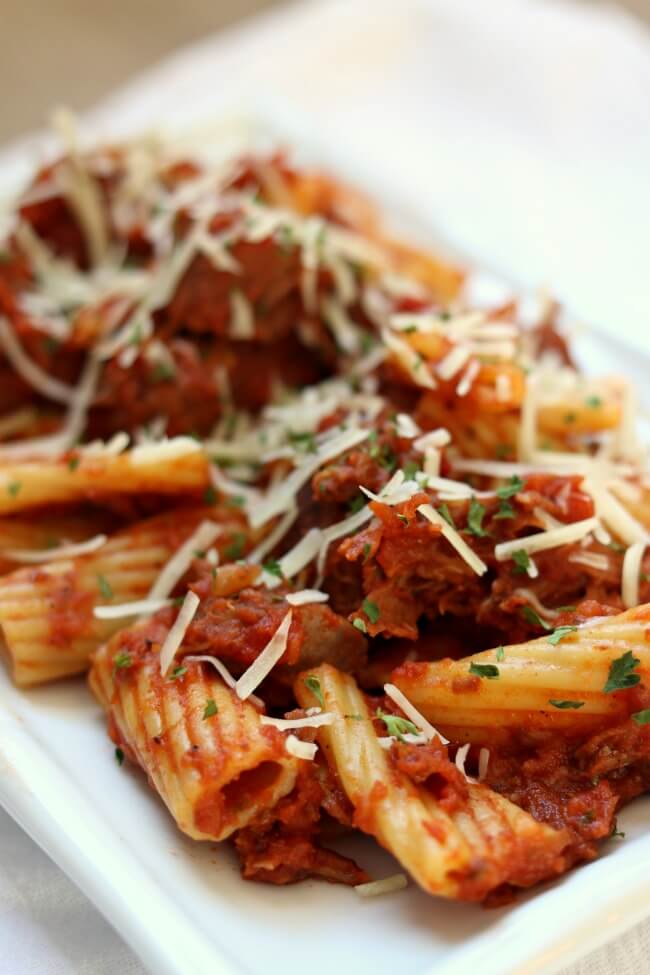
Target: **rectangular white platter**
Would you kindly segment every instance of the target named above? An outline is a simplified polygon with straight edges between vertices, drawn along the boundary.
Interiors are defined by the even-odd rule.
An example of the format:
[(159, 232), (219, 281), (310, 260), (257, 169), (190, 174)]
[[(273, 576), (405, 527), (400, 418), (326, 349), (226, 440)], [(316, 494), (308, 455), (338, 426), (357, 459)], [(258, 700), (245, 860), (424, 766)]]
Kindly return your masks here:
[[(650, 800), (638, 800), (620, 818), (627, 839), (606, 845), (601, 859), (503, 909), (492, 911), (430, 899), (413, 887), (394, 896), (363, 902), (350, 890), (311, 882), (280, 890), (242, 882), (230, 850), (184, 840), (138, 772), (116, 765), (103, 719), (81, 680), (26, 692), (13, 689), (4, 669), (0, 669), (0, 802), (66, 873), (80, 886), (156, 975), (274, 975), (287, 971), (309, 971), (311, 975), (373, 971), (373, 975), (391, 975), (407, 966), (411, 975), (463, 975), (480, 965), (482, 975), (550, 975), (650, 913), (650, 834), (643, 832), (650, 813)], [(274, 133), (364, 187), (391, 210), (398, 223), (413, 228), (421, 239), (436, 240), (426, 205), (415, 208), (400, 184), (400, 174), (383, 172), (361, 153), (314, 135), (314, 126), (268, 102), (259, 113)], [(590, 371), (623, 371), (643, 386), (650, 364), (646, 354), (587, 331), (580, 337), (580, 358)], [(368, 841), (351, 841), (350, 850), (376, 877), (393, 873), (397, 865)], [(0, 191), (25, 173), (29, 161), (27, 152), (12, 152), (0, 177)], [(149, 121), (151, 105), (143, 96), (124, 126), (131, 129)], [(174, 106), (172, 122), (206, 111), (206, 102)]]

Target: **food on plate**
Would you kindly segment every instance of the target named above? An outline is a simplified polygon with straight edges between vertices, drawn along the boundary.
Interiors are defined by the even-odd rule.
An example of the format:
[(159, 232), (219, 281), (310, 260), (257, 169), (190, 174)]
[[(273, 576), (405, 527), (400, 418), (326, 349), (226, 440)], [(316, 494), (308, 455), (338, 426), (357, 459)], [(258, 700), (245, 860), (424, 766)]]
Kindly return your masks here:
[(650, 787), (650, 559), (646, 549), (650, 510), (646, 449), (638, 436), (634, 391), (622, 376), (589, 377), (576, 368), (556, 304), (541, 300), (534, 321), (515, 298), (494, 306), (472, 300), (472, 272), (393, 238), (365, 197), (330, 176), (294, 164), (286, 153), (250, 149), (228, 156), (211, 147), (151, 137), (85, 149), (66, 115), (59, 118), (64, 150), (36, 173), (10, 208), (0, 253), (0, 628), (13, 679), (22, 687), (85, 673), (107, 719), (117, 761), (139, 765), (183, 832), (197, 840), (231, 842), (247, 879), (285, 885), (311, 876), (352, 886), (364, 897), (402, 888), (404, 875), (378, 879), (331, 847), (333, 836), (354, 830), (373, 836), (423, 890), (448, 898), (495, 903), (596, 856), (623, 805)]

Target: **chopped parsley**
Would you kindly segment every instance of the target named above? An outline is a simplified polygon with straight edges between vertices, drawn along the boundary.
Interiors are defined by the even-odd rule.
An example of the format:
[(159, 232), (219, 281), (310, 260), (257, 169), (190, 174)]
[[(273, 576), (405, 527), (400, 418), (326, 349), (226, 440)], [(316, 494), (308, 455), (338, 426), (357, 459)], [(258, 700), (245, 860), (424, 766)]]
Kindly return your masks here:
[(364, 562), (366, 562), (369, 556), (371, 551), (371, 547), (370, 543), (365, 543), (363, 547), (363, 558)]
[(584, 701), (568, 700), (563, 700), (549, 699), (549, 702), (554, 708), (562, 710), (572, 709), (576, 710), (582, 708), (585, 702)]
[(479, 664), (472, 662), (469, 668), (469, 673), (483, 679), (498, 679), (500, 675), (499, 672), (499, 668), (493, 664)]
[(175, 667), (171, 674), (169, 678), (170, 680), (174, 680), (178, 679), (183, 676), (187, 673), (187, 666), (180, 665)]
[(475, 497), (472, 497), (469, 508), (467, 522), (467, 530), (477, 537), (485, 537), (488, 533), (482, 528), (482, 522), (486, 511), (485, 506), (478, 502)]
[(282, 569), (280, 564), (276, 559), (270, 559), (263, 563), (262, 567), (264, 571), (279, 578), (282, 578)]
[(511, 503), (507, 500), (501, 500), (498, 512), (494, 515), (495, 519), (509, 519), (515, 517), (516, 513)]
[(72, 472), (76, 471), (80, 464), (81, 458), (77, 455), (70, 457), (67, 463), (68, 469)]
[(448, 503), (442, 503), (437, 509), (438, 512), (443, 519), (448, 523), (450, 527), (455, 528), (455, 523), (452, 515), (447, 504)]
[(7, 493), (12, 497), (16, 497), (20, 491), (22, 486), (21, 482), (15, 481), (10, 483), (7, 487)]
[(206, 703), (204, 708), (203, 715), (203, 720), (209, 719), (218, 713), (218, 708), (214, 699), (213, 698), (209, 698)]
[(602, 404), (602, 398), (598, 396), (595, 395), (585, 398), (585, 404), (590, 408), (595, 409), (599, 408)]
[(515, 573), (520, 574), (527, 574), (531, 564), (531, 560), (527, 551), (523, 549), (517, 550), (512, 553), (512, 560), (515, 564)]
[(611, 833), (609, 838), (615, 838), (622, 839), (626, 836), (625, 832), (618, 830), (617, 822), (615, 822)]
[(419, 734), (419, 730), (415, 724), (409, 720), (402, 717), (385, 712), (381, 708), (377, 708), (376, 713), (376, 717), (383, 721), (390, 736), (397, 737), (399, 741), (405, 742), (404, 734)]
[(556, 645), (570, 633), (578, 631), (576, 625), (565, 625), (556, 628), (553, 633), (548, 636), (547, 640), (551, 645)]
[(548, 631), (551, 630), (551, 626), (541, 619), (539, 615), (529, 606), (525, 606), (522, 610), (522, 614), (525, 620), (530, 624), (534, 626), (538, 626)]
[(353, 626), (366, 635), (367, 631), (367, 627), (364, 620), (360, 618), (355, 618), (353, 622)]
[(648, 708), (635, 713), (631, 715), (632, 720), (638, 725), (642, 726), (643, 725), (650, 724), (650, 708)]
[(235, 532), (231, 542), (224, 551), (224, 557), (233, 561), (240, 559), (243, 556), (247, 539), (245, 534), (241, 532)]
[(234, 495), (229, 497), (226, 504), (230, 507), (241, 508), (245, 506), (246, 500), (243, 495)]
[(315, 675), (310, 675), (305, 678), (304, 683), (305, 685), (317, 699), (319, 704), (323, 709), (324, 705), (324, 698), (319, 680)]
[(206, 505), (212, 505), (216, 503), (217, 498), (217, 494), (215, 490), (212, 486), (208, 486), (205, 490), (203, 494), (203, 500)]
[(352, 513), (356, 513), (362, 509), (366, 503), (366, 499), (364, 495), (359, 493), (348, 503), (348, 510)]
[(417, 462), (413, 460), (409, 460), (402, 468), (406, 479), (410, 480), (414, 479), (416, 474), (420, 469), (420, 468)]
[(497, 459), (503, 459), (507, 458), (513, 454), (514, 450), (512, 445), (503, 443), (504, 444), (498, 444), (495, 449), (495, 454)]
[(124, 759), (124, 754), (123, 750), (118, 746), (115, 750), (115, 759), (118, 765), (122, 766)]
[(572, 424), (576, 422), (577, 416), (575, 412), (569, 412), (564, 415), (564, 424)]
[(108, 599), (112, 599), (114, 594), (111, 586), (108, 580), (101, 574), (97, 576), (98, 587), (103, 598)]
[(127, 669), (131, 667), (133, 662), (131, 655), (125, 652), (121, 652), (116, 655), (113, 660), (113, 674), (118, 670)]
[(309, 452), (315, 453), (317, 449), (315, 435), (310, 432), (298, 432), (300, 433), (289, 432), (289, 440), (291, 444), (301, 451), (306, 453)]
[(634, 672), (641, 661), (634, 656), (632, 652), (628, 650), (623, 655), (612, 662), (609, 671), (608, 678), (603, 689), (605, 693), (610, 693), (635, 686), (640, 682), (640, 675)]
[(505, 651), (503, 646), (501, 646), (497, 648), (496, 653), (496, 658), (497, 662), (502, 662), (505, 658)]
[(154, 383), (158, 383), (170, 381), (174, 379), (176, 375), (175, 367), (170, 363), (158, 362), (154, 367), (151, 374), (151, 379)]
[(524, 487), (524, 482), (517, 475), (512, 476), (507, 484), (497, 489), (495, 494), (501, 499), (509, 499), (521, 491)]
[(372, 624), (377, 622), (380, 616), (380, 610), (376, 603), (368, 599), (365, 599), (362, 604), (362, 609)]

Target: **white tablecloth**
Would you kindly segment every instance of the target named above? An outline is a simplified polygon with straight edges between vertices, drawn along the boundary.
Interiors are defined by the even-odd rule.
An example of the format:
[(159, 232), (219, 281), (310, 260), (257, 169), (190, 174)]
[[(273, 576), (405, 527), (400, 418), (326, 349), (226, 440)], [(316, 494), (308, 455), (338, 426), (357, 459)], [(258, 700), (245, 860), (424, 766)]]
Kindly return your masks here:
[[(217, 38), (211, 38), (163, 63), (98, 109), (93, 118), (98, 129), (145, 126), (166, 115), (199, 119), (221, 107), (264, 95), (307, 115), (325, 144), (344, 146), (353, 170), (355, 157), (400, 190), (400, 196), (465, 252), (528, 285), (551, 283), (579, 315), (607, 330), (650, 347), (648, 265), (650, 250), (650, 48), (647, 35), (634, 20), (605, 7), (537, 0), (499, 0), (499, 4), (460, 0), (346, 1), (302, 4)], [(145, 970), (88, 901), (0, 810), (0, 975), (141, 975)], [(650, 971), (650, 922), (567, 970), (563, 975), (642, 975)], [(0, 158), (7, 165), (31, 147), (29, 139)]]

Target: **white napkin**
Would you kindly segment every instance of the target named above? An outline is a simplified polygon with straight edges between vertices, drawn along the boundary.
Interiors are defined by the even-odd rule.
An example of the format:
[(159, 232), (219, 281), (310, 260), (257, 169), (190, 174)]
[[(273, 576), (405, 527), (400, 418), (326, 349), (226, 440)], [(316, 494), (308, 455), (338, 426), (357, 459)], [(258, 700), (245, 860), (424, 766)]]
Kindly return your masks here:
[[(286, 106), (289, 119), (304, 112), (322, 144), (337, 147), (352, 175), (371, 172), (427, 223), (434, 220), (441, 234), (461, 251), (521, 284), (550, 284), (588, 322), (650, 348), (650, 288), (647, 281), (650, 238), (650, 43), (640, 24), (616, 9), (548, 0), (500, 0), (499, 4), (460, 0), (335, 0), (297, 4), (183, 51), (146, 74), (98, 108), (90, 120), (102, 132), (147, 127), (161, 118), (199, 120), (228, 105), (267, 101)], [(140, 975), (145, 971), (85, 898), (4, 814), (0, 812), (0, 975)], [(644, 923), (614, 944), (566, 970), (562, 975), (642, 975), (650, 970), (650, 923)], [(0, 156), (0, 165), (18, 167), (34, 140), (23, 140)]]

